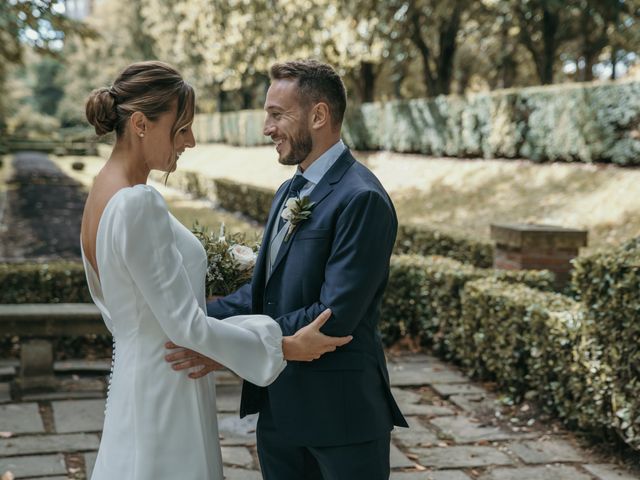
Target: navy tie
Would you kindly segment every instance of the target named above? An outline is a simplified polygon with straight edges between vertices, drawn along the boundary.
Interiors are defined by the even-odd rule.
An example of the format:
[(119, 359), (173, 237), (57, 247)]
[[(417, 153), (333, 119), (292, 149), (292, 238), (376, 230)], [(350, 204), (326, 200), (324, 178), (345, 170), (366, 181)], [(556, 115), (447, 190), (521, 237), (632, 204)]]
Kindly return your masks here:
[[(294, 197), (298, 197), (301, 189), (307, 184), (307, 180), (304, 176), (300, 174), (296, 174), (293, 179), (290, 185), (289, 190), (285, 204), (287, 200)], [(278, 225), (278, 228), (277, 232), (281, 230), (285, 222), (285, 221), (280, 214)], [(284, 203), (283, 208), (281, 212), (284, 210)]]

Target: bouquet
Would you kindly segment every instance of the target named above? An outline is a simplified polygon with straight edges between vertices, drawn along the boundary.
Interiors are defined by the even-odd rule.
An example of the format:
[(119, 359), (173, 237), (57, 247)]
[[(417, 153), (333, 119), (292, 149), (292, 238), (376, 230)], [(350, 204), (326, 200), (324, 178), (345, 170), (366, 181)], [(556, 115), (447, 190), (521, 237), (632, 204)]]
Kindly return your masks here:
[(250, 281), (260, 245), (258, 240), (247, 245), (244, 234), (238, 233), (226, 235), (224, 224), (221, 224), (219, 235), (209, 233), (207, 227), (201, 225), (196, 221), (193, 227), (192, 231), (202, 244), (207, 254), (206, 297), (228, 295)]

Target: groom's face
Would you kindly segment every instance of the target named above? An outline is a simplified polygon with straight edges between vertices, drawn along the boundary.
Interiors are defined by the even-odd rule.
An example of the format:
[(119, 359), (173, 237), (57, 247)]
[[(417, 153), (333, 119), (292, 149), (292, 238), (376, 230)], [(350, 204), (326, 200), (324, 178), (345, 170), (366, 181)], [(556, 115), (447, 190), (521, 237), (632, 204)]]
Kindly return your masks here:
[(299, 96), (297, 80), (282, 79), (273, 81), (267, 93), (265, 104), (266, 116), (263, 135), (270, 136), (276, 146), (276, 150), (279, 156), (278, 161), (285, 165), (297, 165), (303, 162), (312, 150), (313, 146), (313, 141), (308, 123), (309, 119), (309, 108), (304, 106)]

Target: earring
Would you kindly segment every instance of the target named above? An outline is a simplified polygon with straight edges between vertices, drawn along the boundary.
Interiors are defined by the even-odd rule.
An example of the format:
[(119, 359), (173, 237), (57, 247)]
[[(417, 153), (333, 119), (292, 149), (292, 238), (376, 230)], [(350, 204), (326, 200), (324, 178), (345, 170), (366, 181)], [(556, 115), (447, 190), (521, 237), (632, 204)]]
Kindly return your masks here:
[(142, 132), (140, 132), (139, 135), (141, 138), (144, 137), (144, 133)]

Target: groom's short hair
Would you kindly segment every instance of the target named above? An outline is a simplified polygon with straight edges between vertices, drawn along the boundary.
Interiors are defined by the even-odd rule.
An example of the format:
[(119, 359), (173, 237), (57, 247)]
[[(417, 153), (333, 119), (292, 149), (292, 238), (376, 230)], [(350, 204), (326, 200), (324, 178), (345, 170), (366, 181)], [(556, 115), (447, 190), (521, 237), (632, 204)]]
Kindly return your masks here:
[(306, 59), (273, 64), (269, 71), (271, 80), (292, 79), (297, 79), (299, 94), (302, 102), (306, 104), (321, 102), (327, 103), (334, 126), (341, 126), (346, 108), (346, 89), (341, 78), (331, 65), (310, 59)]

